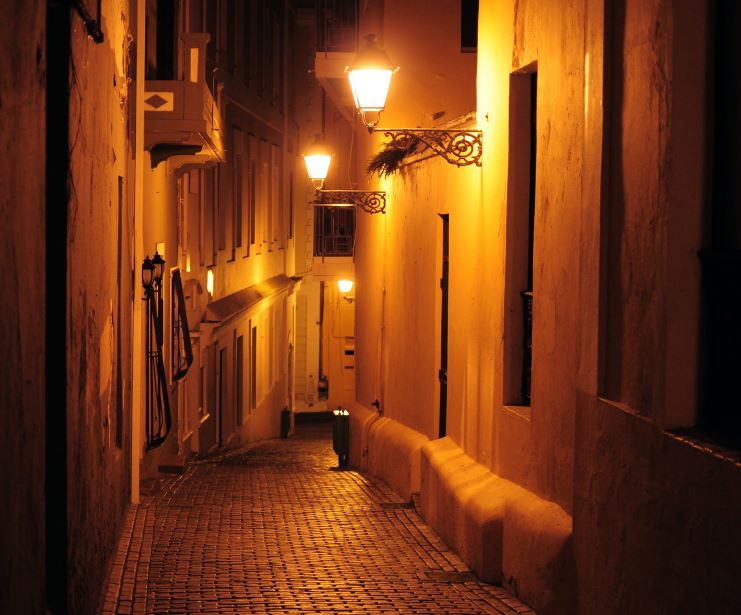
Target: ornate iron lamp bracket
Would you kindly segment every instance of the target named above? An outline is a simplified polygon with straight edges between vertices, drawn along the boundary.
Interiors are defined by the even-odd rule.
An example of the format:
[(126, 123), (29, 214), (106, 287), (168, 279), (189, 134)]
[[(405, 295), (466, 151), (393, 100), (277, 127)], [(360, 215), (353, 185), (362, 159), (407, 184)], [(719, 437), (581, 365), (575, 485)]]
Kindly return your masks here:
[(472, 165), (481, 166), (481, 160), (483, 144), (483, 133), (479, 130), (449, 130), (427, 129), (374, 129), (374, 132), (382, 132), (392, 140), (384, 144), (388, 147), (405, 151), (417, 140), (442, 157), (449, 163), (459, 167)]
[(315, 204), (328, 206), (337, 205), (352, 204), (371, 214), (378, 213), (385, 213), (386, 199), (386, 193), (383, 191), (359, 191), (337, 190), (318, 190)]

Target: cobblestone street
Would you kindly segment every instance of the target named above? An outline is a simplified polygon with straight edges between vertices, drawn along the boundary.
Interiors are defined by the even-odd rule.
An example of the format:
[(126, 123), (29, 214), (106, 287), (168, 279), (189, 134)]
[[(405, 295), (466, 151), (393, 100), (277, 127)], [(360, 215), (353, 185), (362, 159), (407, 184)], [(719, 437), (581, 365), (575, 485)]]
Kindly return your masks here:
[(382, 483), (354, 471), (338, 471), (331, 443), (331, 424), (298, 424), (297, 436), (284, 440), (271, 440), (235, 453), (189, 465), (183, 475), (161, 480), (140, 505), (130, 508), (118, 548), (106, 595), (103, 613), (535, 613), (502, 589), (479, 581), (410, 508)]

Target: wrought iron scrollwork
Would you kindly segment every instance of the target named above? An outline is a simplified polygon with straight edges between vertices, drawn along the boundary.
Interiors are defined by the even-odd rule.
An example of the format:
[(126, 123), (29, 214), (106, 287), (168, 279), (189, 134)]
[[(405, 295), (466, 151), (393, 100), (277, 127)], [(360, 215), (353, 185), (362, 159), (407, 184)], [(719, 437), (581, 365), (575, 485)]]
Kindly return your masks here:
[(358, 191), (336, 190), (318, 190), (316, 204), (321, 205), (335, 205), (352, 204), (371, 214), (378, 213), (385, 213), (386, 199), (386, 193), (383, 191)]
[(172, 340), (171, 347), (172, 369), (172, 382), (178, 381), (184, 377), (193, 362), (193, 355), (187, 318), (185, 301), (181, 277), (179, 270), (175, 270), (172, 275), (172, 291), (171, 295), (172, 313), (171, 321), (172, 325)]
[(483, 145), (483, 132), (478, 130), (447, 130), (425, 129), (380, 129), (375, 132), (382, 132), (391, 140), (384, 145), (391, 148), (406, 151), (415, 139), (422, 143), (437, 154), (441, 156), (449, 163), (460, 167), (472, 165), (481, 166), (481, 160)]

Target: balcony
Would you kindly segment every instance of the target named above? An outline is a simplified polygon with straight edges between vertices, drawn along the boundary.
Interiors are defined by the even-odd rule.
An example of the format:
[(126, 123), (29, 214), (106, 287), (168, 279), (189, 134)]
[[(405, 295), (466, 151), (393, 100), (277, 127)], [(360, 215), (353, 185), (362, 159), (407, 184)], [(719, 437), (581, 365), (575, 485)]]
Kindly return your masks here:
[(181, 37), (181, 53), (183, 69), (183, 80), (147, 80), (145, 84), (144, 105), (144, 146), (150, 151), (152, 169), (166, 160), (168, 173), (180, 168), (214, 164), (225, 161), (225, 154), (222, 139), (220, 112), (206, 83), (205, 74), (206, 46), (210, 36), (206, 33), (183, 33)]

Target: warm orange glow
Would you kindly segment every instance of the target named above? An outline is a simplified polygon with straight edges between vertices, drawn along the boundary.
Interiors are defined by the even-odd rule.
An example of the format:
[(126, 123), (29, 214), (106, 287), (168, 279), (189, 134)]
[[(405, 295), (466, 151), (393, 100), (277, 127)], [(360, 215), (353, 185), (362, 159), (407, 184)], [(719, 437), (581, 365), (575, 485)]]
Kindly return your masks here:
[(363, 112), (373, 111), (379, 112), (384, 109), (393, 71), (391, 68), (360, 68), (348, 70), (348, 75), (356, 107)]
[(340, 292), (344, 293), (348, 293), (352, 291), (353, 285), (353, 280), (342, 279), (337, 281), (337, 285)]
[(308, 152), (304, 155), (304, 159), (308, 175), (317, 190), (321, 189), (327, 176), (330, 163), (331, 163), (332, 155), (324, 145), (320, 134), (317, 134), (314, 141), (310, 147)]
[(331, 155), (325, 154), (306, 154), (304, 159), (308, 174), (311, 180), (325, 180), (327, 176), (329, 167), (331, 160)]
[[(352, 65), (346, 68), (356, 108), (360, 111), (364, 123), (372, 128), (380, 120), (380, 112), (384, 109), (392, 76), (399, 68), (393, 66), (387, 54), (377, 46), (377, 37), (371, 34), (366, 37), (366, 47), (357, 53)], [(369, 121), (365, 114), (372, 113), (378, 114), (374, 121)]]
[(208, 268), (207, 275), (207, 292), (211, 295), (215, 294), (214, 293), (214, 275), (212, 270)]

